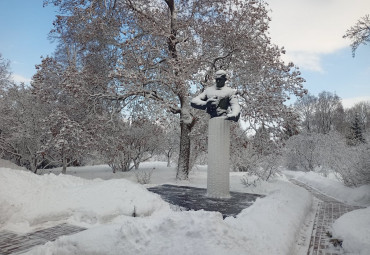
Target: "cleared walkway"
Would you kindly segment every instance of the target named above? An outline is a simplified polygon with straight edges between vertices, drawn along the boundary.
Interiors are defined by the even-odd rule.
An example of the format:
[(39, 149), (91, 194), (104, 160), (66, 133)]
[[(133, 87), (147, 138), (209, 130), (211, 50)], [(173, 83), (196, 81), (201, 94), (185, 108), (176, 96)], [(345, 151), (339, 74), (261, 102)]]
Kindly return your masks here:
[(69, 235), (86, 230), (83, 228), (66, 224), (62, 224), (49, 228), (22, 235), (7, 231), (0, 231), (0, 255), (16, 254), (20, 254), (25, 252), (29, 250), (33, 247), (38, 245), (42, 245), (49, 241), (54, 241), (59, 237), (65, 235)]
[(291, 182), (306, 189), (316, 197), (319, 201), (318, 208), (316, 213), (310, 242), (309, 249), (307, 253), (309, 255), (319, 255), (317, 254), (333, 255), (344, 254), (343, 250), (341, 247), (341, 240), (334, 239), (331, 235), (331, 228), (334, 221), (346, 213), (355, 210), (363, 208), (358, 206), (353, 206), (345, 204), (335, 199), (325, 195), (305, 184), (291, 178)]

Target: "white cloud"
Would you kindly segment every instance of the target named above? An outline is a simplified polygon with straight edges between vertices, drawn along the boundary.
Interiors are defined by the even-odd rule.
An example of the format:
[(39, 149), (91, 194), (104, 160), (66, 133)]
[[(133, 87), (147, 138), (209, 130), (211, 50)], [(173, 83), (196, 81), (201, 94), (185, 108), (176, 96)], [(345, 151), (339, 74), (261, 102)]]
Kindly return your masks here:
[(12, 74), (12, 79), (17, 83), (22, 83), (22, 82), (26, 84), (28, 84), (32, 81), (30, 80), (32, 79), (24, 77), (18, 74)]
[(287, 54), (282, 56), (282, 59), (286, 62), (292, 62), (299, 67), (302, 67), (307, 70), (319, 72), (323, 73), (324, 71), (321, 66), (321, 63), (319, 54), (302, 51), (298, 51), (294, 52), (295, 51), (287, 53)]
[[(280, 46), (284, 46), (289, 56), (297, 66), (299, 61), (302, 67), (310, 70), (323, 71), (320, 62), (320, 55), (332, 53), (345, 47), (349, 47), (350, 42), (342, 37), (349, 28), (356, 23), (357, 20), (370, 12), (370, 0), (270, 0), (266, 0), (272, 12), (270, 14), (272, 20), (270, 24), (270, 34), (273, 42)], [(308, 59), (302, 59), (303, 56)]]
[(362, 97), (346, 98), (342, 99), (342, 104), (344, 108), (348, 108), (352, 107), (356, 104), (362, 102), (367, 102), (369, 101), (370, 103), (370, 96), (364, 96)]

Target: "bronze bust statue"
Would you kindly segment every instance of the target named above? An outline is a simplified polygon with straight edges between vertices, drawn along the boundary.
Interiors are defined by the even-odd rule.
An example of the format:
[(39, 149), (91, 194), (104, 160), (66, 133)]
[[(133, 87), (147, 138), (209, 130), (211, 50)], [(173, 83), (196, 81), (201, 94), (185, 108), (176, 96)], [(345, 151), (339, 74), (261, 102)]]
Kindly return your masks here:
[(240, 116), (240, 108), (236, 94), (236, 90), (229, 87), (225, 86), (226, 79), (226, 73), (224, 70), (220, 70), (215, 73), (215, 79), (216, 81), (215, 85), (206, 89), (200, 94), (191, 100), (191, 106), (197, 109), (201, 109), (207, 111), (211, 118), (218, 117), (225, 117), (225, 119), (230, 120), (237, 122)]

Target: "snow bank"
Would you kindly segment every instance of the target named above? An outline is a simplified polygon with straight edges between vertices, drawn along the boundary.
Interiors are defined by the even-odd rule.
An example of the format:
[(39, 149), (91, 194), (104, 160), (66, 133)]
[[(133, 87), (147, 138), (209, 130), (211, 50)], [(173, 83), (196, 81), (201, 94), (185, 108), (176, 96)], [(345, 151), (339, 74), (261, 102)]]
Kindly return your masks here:
[(15, 169), (20, 170), (26, 170), (26, 168), (19, 166), (15, 164), (8, 160), (5, 160), (0, 158), (0, 167), (7, 168)]
[(163, 211), (144, 218), (121, 217), (115, 219), (113, 223), (95, 227), (74, 235), (60, 238), (56, 241), (34, 249), (27, 254), (171, 254), (194, 254), (211, 255), (238, 254), (289, 254), (294, 245), (300, 227), (311, 207), (312, 200), (310, 194), (305, 190), (283, 181), (274, 182), (275, 190), (266, 197), (258, 200), (250, 207), (242, 211), (236, 219), (231, 217), (223, 220), (221, 214), (216, 212), (194, 211), (183, 212)]
[(345, 214), (334, 222), (333, 227), (333, 236), (343, 240), (343, 247), (346, 253), (353, 254), (357, 254), (366, 255), (370, 254), (370, 207), (364, 209), (356, 210), (349, 213)]
[[(223, 220), (221, 214), (217, 212), (193, 211), (186, 212), (172, 211), (167, 204), (157, 195), (150, 193), (142, 186), (123, 179), (101, 180), (102, 179), (89, 180), (67, 175), (46, 174), (41, 176), (25, 171), (18, 171), (0, 167), (0, 230), (5, 229), (20, 232), (28, 232), (35, 229), (66, 222), (75, 225), (87, 227), (87, 230), (73, 235), (60, 237), (55, 241), (34, 248), (27, 254), (177, 254), (203, 254), (230, 254), (289, 254), (294, 247), (298, 233), (312, 205), (312, 197), (307, 191), (286, 181), (283, 176), (274, 181), (261, 183), (258, 187), (246, 189), (241, 183), (239, 173), (232, 173), (230, 180), (232, 190), (241, 192), (252, 191), (265, 194), (267, 196), (259, 199), (250, 207), (245, 209), (235, 218), (230, 217)], [(149, 163), (142, 166), (149, 169), (156, 168), (153, 174), (152, 182), (161, 183), (173, 180), (174, 168), (160, 167), (159, 163)], [(204, 187), (206, 183), (206, 173), (202, 166), (192, 172), (187, 185)], [(101, 175), (109, 178), (106, 168), (98, 167), (90, 168), (92, 176)], [(87, 168), (75, 169), (69, 173), (78, 175), (80, 169), (84, 176), (89, 176)], [(131, 173), (128, 177), (132, 178), (135, 173)], [(135, 208), (136, 217), (132, 217)]]
[(19, 232), (27, 232), (41, 224), (62, 221), (85, 226), (89, 226), (108, 222), (112, 219), (118, 216), (123, 215), (131, 216), (135, 209), (135, 213), (140, 216), (147, 216), (158, 210), (167, 208), (169, 210), (168, 206), (159, 196), (149, 192), (140, 185), (131, 182), (124, 179), (103, 181), (98, 179), (94, 180), (85, 180), (74, 176), (49, 174), (40, 176), (26, 171), (20, 171), (4, 168), (0, 168), (0, 228), (12, 230)]
[(305, 190), (287, 182), (283, 181), (277, 181), (274, 185), (276, 190), (271, 192), (268, 196), (262, 199), (258, 199), (252, 206), (244, 210), (238, 215), (236, 219), (227, 217), (226, 221), (236, 229), (245, 234), (248, 245), (254, 249), (248, 250), (248, 254), (290, 254), (294, 246), (299, 231), (312, 206), (312, 196)]
[(184, 254), (215, 254), (241, 254), (248, 249), (246, 244), (234, 230), (224, 223), (220, 214), (212, 212), (197, 211), (199, 212), (168, 212), (162, 215), (156, 217), (144, 218), (127, 218), (119, 224), (109, 225), (91, 229), (72, 236), (61, 238), (55, 242), (33, 250), (28, 254), (111, 254), (109, 255), (132, 254), (148, 255), (157, 254), (175, 254), (179, 255)]
[(360, 187), (355, 188), (351, 188), (346, 186), (341, 182), (337, 180), (331, 178), (327, 178), (317, 173), (313, 172), (303, 172), (287, 171), (283, 171), (283, 173), (290, 177), (302, 182), (318, 190), (324, 194), (351, 205), (370, 206), (370, 185), (364, 185)]

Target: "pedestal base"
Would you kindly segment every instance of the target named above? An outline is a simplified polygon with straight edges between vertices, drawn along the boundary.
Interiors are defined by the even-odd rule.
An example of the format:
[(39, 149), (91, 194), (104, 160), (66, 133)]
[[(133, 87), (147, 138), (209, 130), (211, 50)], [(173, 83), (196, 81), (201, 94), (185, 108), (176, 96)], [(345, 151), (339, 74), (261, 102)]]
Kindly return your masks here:
[(150, 191), (160, 195), (163, 199), (174, 206), (173, 209), (176, 210), (195, 210), (216, 211), (220, 212), (223, 216), (223, 218), (230, 217), (230, 216), (235, 217), (243, 210), (253, 204), (257, 198), (265, 196), (254, 194), (243, 193), (235, 192), (230, 192), (231, 197), (227, 199), (221, 199), (206, 197), (206, 189), (191, 187), (170, 185), (166, 184), (149, 188), (147, 189)]
[(207, 182), (207, 196), (215, 198), (229, 198), (230, 196), (229, 178), (230, 166), (230, 122), (221, 117), (209, 119), (208, 138), (208, 159)]

